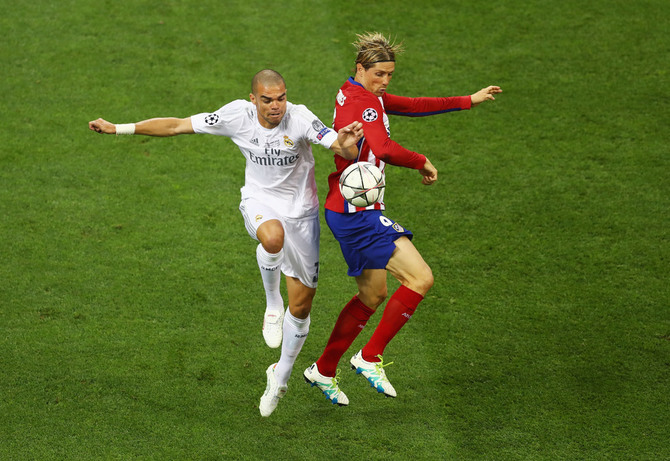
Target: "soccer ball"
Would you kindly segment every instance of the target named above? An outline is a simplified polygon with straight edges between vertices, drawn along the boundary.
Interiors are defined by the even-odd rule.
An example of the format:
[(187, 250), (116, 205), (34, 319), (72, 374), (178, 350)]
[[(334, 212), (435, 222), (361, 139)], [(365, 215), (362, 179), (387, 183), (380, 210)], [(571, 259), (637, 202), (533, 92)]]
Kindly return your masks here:
[(380, 169), (373, 164), (368, 162), (356, 162), (346, 168), (340, 176), (339, 185), (342, 196), (351, 204), (357, 207), (367, 207), (383, 199), (385, 185), (384, 176)]

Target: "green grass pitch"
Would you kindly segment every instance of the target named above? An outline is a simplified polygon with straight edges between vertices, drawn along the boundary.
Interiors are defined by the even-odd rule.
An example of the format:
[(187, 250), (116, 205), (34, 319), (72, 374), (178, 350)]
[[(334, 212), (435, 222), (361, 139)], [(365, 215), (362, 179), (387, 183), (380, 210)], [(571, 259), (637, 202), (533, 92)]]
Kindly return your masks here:
[[(0, 90), (0, 460), (213, 460), (246, 459), (307, 460), (551, 460), (670, 459), (670, 316), (669, 263), (670, 160), (668, 156), (670, 12), (665, 1), (458, 1), (382, 2), (155, 0), (7, 2), (0, 17)], [(417, 172), (389, 167), (387, 177), (387, 214), (415, 233), (414, 242), (434, 271), (436, 284), (407, 326), (387, 349), (388, 373), (400, 396), (385, 400), (343, 364), (341, 384), (352, 402), (348, 408), (335, 407), (301, 381), (301, 373), (321, 352), (340, 309), (355, 292), (336, 243), (323, 223), (320, 285), (314, 304), (311, 333), (297, 362), (288, 392), (271, 418), (260, 418), (257, 405), (265, 386), (265, 369), (278, 355), (264, 345), (260, 331), (264, 301), (251, 241), (237, 210), (244, 160), (230, 140), (199, 135), (166, 139), (102, 136), (89, 131), (86, 122), (100, 116), (117, 123), (211, 111), (231, 100), (248, 97), (251, 75), (266, 66), (280, 71), (287, 80), (289, 100), (306, 105), (330, 124), (335, 94), (353, 66), (353, 39), (362, 31), (382, 31), (405, 41), (406, 53), (399, 58), (390, 91), (409, 96), (466, 95), (492, 83), (504, 88), (497, 100), (470, 111), (417, 119), (390, 117), (393, 139), (429, 157), (441, 175), (431, 188), (421, 186)], [(330, 152), (314, 146), (321, 199), (332, 162)], [(377, 314), (351, 348), (352, 354), (365, 342), (381, 316)]]

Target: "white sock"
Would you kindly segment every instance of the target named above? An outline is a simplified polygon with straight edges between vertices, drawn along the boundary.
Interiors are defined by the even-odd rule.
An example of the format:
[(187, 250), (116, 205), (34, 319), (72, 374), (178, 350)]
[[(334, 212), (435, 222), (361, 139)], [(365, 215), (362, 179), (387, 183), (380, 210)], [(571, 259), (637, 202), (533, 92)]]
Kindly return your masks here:
[(304, 344), (309, 331), (310, 321), (310, 316), (304, 319), (300, 319), (293, 316), (287, 308), (284, 318), (283, 327), (283, 333), (282, 350), (280, 358), (275, 369), (275, 375), (279, 384), (283, 385), (287, 384), (297, 357)]
[(280, 290), (281, 273), (280, 269), (283, 258), (283, 249), (279, 253), (273, 254), (268, 252), (263, 248), (262, 244), (258, 244), (256, 252), (257, 260), (263, 283), (266, 295), (266, 310), (275, 309), (284, 309), (283, 301)]

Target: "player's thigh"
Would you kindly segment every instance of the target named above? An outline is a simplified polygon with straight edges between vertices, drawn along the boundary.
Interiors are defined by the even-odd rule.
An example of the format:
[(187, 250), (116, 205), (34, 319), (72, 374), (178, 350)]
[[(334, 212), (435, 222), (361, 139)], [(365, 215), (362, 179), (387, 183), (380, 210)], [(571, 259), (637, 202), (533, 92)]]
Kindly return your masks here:
[(316, 288), (305, 286), (298, 278), (286, 276), (286, 283), (289, 302), (289, 310), (293, 316), (303, 319), (309, 315), (312, 306), (312, 302), (316, 292)]
[(387, 271), (384, 269), (364, 269), (361, 274), (355, 277), (358, 287), (358, 297), (361, 302), (371, 309), (375, 309), (387, 298)]
[(246, 229), (250, 237), (261, 242), (266, 250), (272, 253), (276, 253), (283, 247), (284, 235), (284, 220), (272, 208), (257, 200), (250, 198), (241, 201), (239, 209), (244, 219)]
[(433, 283), (433, 276), (430, 268), (418, 251), (407, 237), (401, 237), (395, 241), (396, 249), (393, 253), (387, 265), (387, 269), (399, 282), (411, 289), (423, 295), (425, 295)]

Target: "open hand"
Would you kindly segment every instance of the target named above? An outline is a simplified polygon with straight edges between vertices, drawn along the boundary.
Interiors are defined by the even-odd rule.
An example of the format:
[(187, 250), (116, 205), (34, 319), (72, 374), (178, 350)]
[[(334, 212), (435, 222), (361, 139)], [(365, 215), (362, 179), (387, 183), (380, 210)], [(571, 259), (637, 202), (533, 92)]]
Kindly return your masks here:
[(363, 137), (363, 126), (361, 122), (355, 121), (339, 130), (338, 133), (338, 141), (341, 147), (345, 149), (356, 145), (359, 140)]
[(483, 102), (489, 100), (493, 101), (495, 99), (494, 95), (502, 92), (502, 89), (498, 86), (488, 86), (471, 95), (472, 106), (474, 107)]

